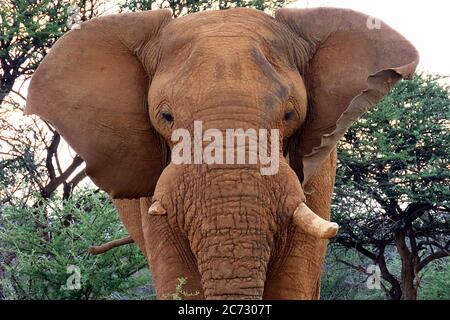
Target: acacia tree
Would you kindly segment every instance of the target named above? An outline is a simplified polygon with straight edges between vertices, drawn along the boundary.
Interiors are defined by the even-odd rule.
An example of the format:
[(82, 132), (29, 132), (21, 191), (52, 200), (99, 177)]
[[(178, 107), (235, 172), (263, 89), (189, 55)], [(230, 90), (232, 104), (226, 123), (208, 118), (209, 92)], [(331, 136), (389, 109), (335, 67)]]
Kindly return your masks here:
[(246, 7), (255, 8), (261, 10), (271, 11), (293, 1), (294, 0), (235, 0), (233, 1), (223, 0), (214, 1), (208, 0), (135, 0), (123, 0), (120, 4), (121, 11), (138, 11), (167, 8), (171, 9), (173, 17), (178, 17), (190, 13), (211, 9), (218, 9), (222, 10), (234, 7)]
[[(67, 200), (71, 195), (74, 188), (86, 175), (82, 167), (83, 160), (75, 153), (67, 165), (60, 160), (62, 138), (51, 125), (35, 117), (23, 117), (22, 113), (26, 100), (26, 87), (31, 76), (57, 39), (69, 30), (74, 13), (73, 8), (78, 4), (77, 21), (85, 21), (100, 13), (98, 0), (81, 0), (77, 2), (69, 0), (11, 0), (0, 2), (0, 200), (0, 218), (3, 218), (10, 207), (34, 209), (47, 206), (44, 200), (52, 197), (57, 190), (61, 190), (63, 198)], [(4, 270), (16, 257), (16, 253), (5, 249), (0, 251), (0, 281), (4, 274)], [(45, 224), (35, 222), (35, 227), (39, 230), (45, 229)], [(43, 232), (44, 239), (48, 238), (49, 232)], [(0, 297), (3, 290), (0, 285)]]
[[(379, 266), (384, 283), (384, 288), (391, 299), (416, 299), (423, 271), (434, 260), (448, 257), (450, 253), (450, 107), (449, 88), (440, 84), (441, 77), (416, 75), (413, 80), (400, 82), (391, 93), (361, 120), (348, 131), (338, 148), (339, 160), (333, 210), (334, 218), (342, 227), (335, 241), (339, 245), (356, 250)], [(397, 274), (388, 268), (387, 255), (393, 250), (399, 255), (401, 262), (401, 272)], [(356, 270), (366, 272), (361, 266), (353, 266)]]
[(34, 71), (39, 63), (45, 55), (48, 49), (64, 31), (66, 24), (66, 5), (62, 1), (40, 0), (9, 0), (11, 1), (0, 1), (0, 104), (13, 89), (14, 84), (19, 77), (29, 77)]
[(26, 90), (21, 90), (27, 83), (38, 66), (56, 40), (68, 31), (74, 14), (73, 9), (77, 4), (77, 20), (84, 21), (100, 14), (99, 0), (81, 0), (77, 2), (66, 0), (12, 0), (8, 2), (1, 1), (0, 6), (0, 89), (0, 146), (1, 150), (0, 173), (0, 203), (10, 203), (16, 193), (27, 199), (35, 191), (43, 198), (48, 198), (61, 186), (65, 200), (69, 197), (74, 187), (86, 176), (82, 168), (83, 161), (78, 155), (74, 155), (68, 165), (61, 165), (59, 148), (61, 143), (61, 137), (50, 124), (33, 117), (22, 118), (22, 111), (26, 101)]

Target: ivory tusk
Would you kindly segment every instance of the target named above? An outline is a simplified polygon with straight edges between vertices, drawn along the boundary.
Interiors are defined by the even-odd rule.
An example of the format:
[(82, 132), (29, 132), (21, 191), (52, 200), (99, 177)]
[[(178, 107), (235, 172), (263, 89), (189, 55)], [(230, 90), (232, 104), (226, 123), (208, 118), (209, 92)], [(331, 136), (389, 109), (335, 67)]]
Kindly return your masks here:
[(150, 215), (165, 215), (166, 213), (166, 211), (159, 201), (155, 201), (149, 208), (148, 213)]
[(297, 208), (294, 213), (293, 218), (294, 223), (304, 232), (309, 235), (322, 239), (328, 239), (334, 237), (337, 233), (339, 228), (338, 223), (330, 222), (320, 217), (313, 212), (305, 203), (301, 203)]

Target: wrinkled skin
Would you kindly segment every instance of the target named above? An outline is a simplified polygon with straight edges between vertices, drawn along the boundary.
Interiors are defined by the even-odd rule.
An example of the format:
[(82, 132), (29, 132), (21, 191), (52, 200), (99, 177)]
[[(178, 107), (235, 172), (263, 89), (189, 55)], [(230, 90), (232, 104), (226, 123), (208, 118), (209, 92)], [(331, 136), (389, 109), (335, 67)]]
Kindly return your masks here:
[[(166, 11), (113, 16), (85, 24), (77, 35), (75, 30), (58, 42), (32, 79), (27, 112), (35, 113), (52, 122), (74, 148), (86, 161), (88, 175), (113, 198), (123, 221), (131, 236), (148, 258), (158, 297), (163, 298), (174, 291), (179, 278), (188, 278), (184, 291), (199, 292), (190, 299), (319, 299), (320, 277), (327, 240), (318, 238), (308, 225), (293, 223), (298, 208), (305, 203), (317, 216), (330, 220), (330, 205), (336, 166), (335, 144), (355, 119), (387, 93), (395, 82), (411, 75), (418, 61), (414, 48), (396, 32), (383, 24), (384, 30), (368, 31), (362, 14), (338, 9), (280, 10), (276, 19), (255, 10), (237, 9), (194, 14), (173, 20)], [(193, 134), (193, 121), (202, 121), (204, 129), (279, 129), (279, 171), (273, 175), (260, 175), (260, 165), (174, 164), (166, 160), (173, 146), (171, 136), (174, 129), (185, 128)], [(155, 202), (164, 209), (160, 215), (146, 213)], [(93, 42), (99, 43), (90, 48), (85, 47)], [(74, 81), (63, 73), (70, 73)]]
[[(260, 44), (267, 38), (277, 41), (270, 29), (257, 34), (252, 30), (252, 20), (237, 37), (235, 31), (242, 19), (228, 19), (226, 25), (214, 22), (206, 24), (193, 16), (177, 21), (164, 30), (162, 37), (168, 39), (162, 46), (161, 69), (155, 75), (149, 96), (150, 118), (159, 132), (169, 141), (172, 130), (178, 128), (187, 128), (195, 120), (203, 122), (203, 130), (214, 128), (224, 131), (229, 128), (280, 129), (282, 135), (287, 136), (303, 122), (306, 116), (307, 96), (303, 82), (296, 69), (290, 69), (282, 59), (276, 60), (280, 52), (265, 51)], [(165, 169), (158, 183), (153, 200), (160, 200), (167, 213), (171, 229), (179, 228), (189, 243), (202, 281), (194, 286), (207, 297), (224, 298), (260, 298), (263, 294), (266, 275), (271, 257), (278, 255), (278, 250), (285, 250), (285, 245), (277, 237), (290, 225), (288, 217), (298, 205), (303, 195), (295, 174), (283, 160), (279, 174), (272, 176), (261, 176), (257, 166), (235, 166), (203, 165), (176, 167), (172, 165)], [(165, 101), (164, 107), (169, 109), (176, 122), (169, 124), (158, 117), (160, 101)], [(289, 98), (296, 101), (295, 117), (287, 122), (283, 121), (284, 112), (292, 111), (293, 104), (287, 104)], [(275, 59), (274, 63), (283, 67), (278, 73), (265, 56)], [(161, 280), (161, 285), (170, 290), (171, 281)], [(198, 85), (199, 79), (212, 84), (204, 88)], [(174, 36), (168, 37), (176, 30), (187, 30)], [(165, 190), (159, 194), (157, 188), (164, 184)], [(174, 51), (180, 53), (174, 57), (167, 53)], [(184, 60), (183, 67), (179, 69), (179, 60)], [(191, 28), (198, 30), (196, 34), (189, 32)], [(184, 112), (189, 105), (189, 112)]]

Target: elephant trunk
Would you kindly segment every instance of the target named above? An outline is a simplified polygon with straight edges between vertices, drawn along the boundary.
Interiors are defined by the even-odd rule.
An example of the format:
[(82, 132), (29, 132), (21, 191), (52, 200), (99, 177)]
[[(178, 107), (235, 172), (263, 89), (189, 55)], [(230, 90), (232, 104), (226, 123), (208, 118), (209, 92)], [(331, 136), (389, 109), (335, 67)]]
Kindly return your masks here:
[(269, 186), (264, 184), (259, 175), (252, 170), (240, 169), (219, 169), (210, 169), (205, 178), (206, 184), (201, 189), (201, 199), (186, 214), (187, 223), (190, 227), (188, 231), (192, 250), (196, 256), (204, 293), (206, 299), (262, 299), (268, 263), (273, 242), (274, 230), (276, 225), (274, 211), (271, 205)]
[(262, 299), (267, 268), (267, 264), (269, 260), (270, 250), (264, 235), (259, 230), (242, 228), (240, 229), (225, 229), (211, 230), (209, 237), (202, 242), (202, 248), (197, 255), (199, 271), (202, 276), (202, 284), (206, 299), (250, 299), (255, 300)]

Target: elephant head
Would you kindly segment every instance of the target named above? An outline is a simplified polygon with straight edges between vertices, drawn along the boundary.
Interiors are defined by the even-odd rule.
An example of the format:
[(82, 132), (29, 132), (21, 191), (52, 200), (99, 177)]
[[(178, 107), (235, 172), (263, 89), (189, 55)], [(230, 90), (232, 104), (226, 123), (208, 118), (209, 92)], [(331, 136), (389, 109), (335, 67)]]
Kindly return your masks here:
[[(188, 291), (199, 291), (197, 298), (263, 298), (267, 276), (275, 266), (283, 264), (293, 244), (289, 233), (298, 232), (316, 241), (336, 235), (337, 226), (314, 213), (305, 203), (305, 187), (334, 149), (338, 141), (355, 120), (385, 95), (399, 79), (411, 77), (418, 62), (418, 55), (413, 46), (393, 29), (382, 23), (374, 27), (368, 23), (370, 17), (350, 10), (327, 8), (313, 9), (280, 9), (273, 17), (253, 9), (240, 9), (201, 12), (172, 20), (169, 10), (112, 15), (94, 19), (82, 24), (80, 29), (68, 32), (55, 45), (39, 67), (31, 81), (26, 112), (37, 114), (51, 123), (86, 162), (86, 172), (96, 184), (111, 196), (130, 235), (149, 259), (158, 296), (162, 297), (175, 289), (177, 278), (186, 277)], [(195, 123), (201, 123), (203, 132), (211, 129), (224, 133), (229, 129), (256, 130), (277, 130), (278, 135), (266, 143), (265, 150), (276, 154), (277, 170), (272, 174), (261, 174), (264, 163), (207, 163), (195, 160), (196, 150), (184, 151), (187, 158), (193, 154), (194, 161), (180, 164), (170, 160), (177, 145), (172, 136), (182, 128), (196, 143)], [(242, 145), (250, 157), (251, 134)], [(201, 140), (200, 145), (210, 146), (220, 139), (213, 135), (208, 143)]]

